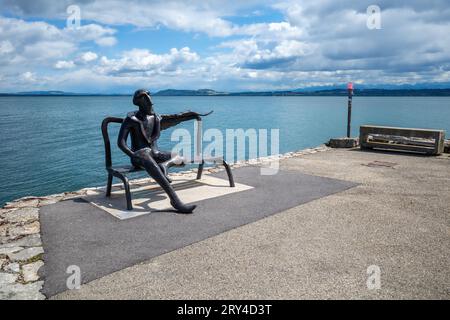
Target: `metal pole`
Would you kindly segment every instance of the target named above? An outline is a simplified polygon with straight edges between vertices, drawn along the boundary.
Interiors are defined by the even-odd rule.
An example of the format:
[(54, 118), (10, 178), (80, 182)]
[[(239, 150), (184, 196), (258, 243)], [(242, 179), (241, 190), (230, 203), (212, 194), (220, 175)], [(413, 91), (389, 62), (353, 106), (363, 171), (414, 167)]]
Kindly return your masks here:
[(350, 138), (351, 132), (351, 122), (352, 104), (353, 86), (354, 85), (350, 82), (347, 87), (348, 93), (348, 110), (347, 129), (347, 138)]

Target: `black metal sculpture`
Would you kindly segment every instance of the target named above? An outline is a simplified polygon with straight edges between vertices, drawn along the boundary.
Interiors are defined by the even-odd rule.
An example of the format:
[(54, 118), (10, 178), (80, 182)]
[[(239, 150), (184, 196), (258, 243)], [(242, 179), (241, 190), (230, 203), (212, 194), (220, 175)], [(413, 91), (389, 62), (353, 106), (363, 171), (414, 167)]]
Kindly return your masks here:
[[(198, 120), (203, 116), (210, 114), (200, 114), (196, 112), (189, 111), (177, 114), (167, 115), (159, 115), (154, 112), (152, 99), (148, 91), (141, 89), (135, 92), (132, 103), (139, 107), (138, 111), (128, 113), (127, 117), (123, 121), (119, 132), (118, 141), (118, 146), (123, 152), (129, 156), (134, 167), (145, 169), (152, 178), (160, 185), (170, 198), (171, 205), (180, 213), (190, 213), (197, 207), (194, 205), (185, 205), (179, 198), (171, 185), (171, 181), (167, 174), (168, 167), (177, 166), (183, 166), (185, 163), (183, 158), (177, 155), (172, 155), (170, 152), (158, 150), (157, 141), (160, 135), (161, 130), (174, 126), (182, 122), (196, 119)], [(129, 134), (131, 137), (131, 149), (126, 143)]]

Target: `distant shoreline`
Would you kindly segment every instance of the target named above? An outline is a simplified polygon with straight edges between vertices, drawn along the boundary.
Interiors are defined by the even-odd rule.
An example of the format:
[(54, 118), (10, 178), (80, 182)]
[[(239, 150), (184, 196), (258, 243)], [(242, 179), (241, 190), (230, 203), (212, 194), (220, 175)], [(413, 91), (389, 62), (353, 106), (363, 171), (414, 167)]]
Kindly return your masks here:
[[(310, 91), (293, 90), (291, 91), (270, 91), (254, 92), (250, 91), (246, 92), (218, 92), (210, 89), (192, 90), (178, 90), (170, 89), (156, 92), (152, 96), (174, 96), (178, 97), (185, 96), (228, 97), (261, 96), (286, 96), (290, 97), (315, 96), (347, 96), (347, 90), (343, 89), (337, 89)], [(450, 97), (450, 88), (446, 89), (358, 89), (354, 90), (354, 96), (369, 96), (376, 97), (380, 96), (399, 97), (413, 96)], [(35, 91), (31, 92), (7, 93), (0, 93), (0, 97), (35, 97), (39, 96), (48, 97), (66, 97), (71, 96), (84, 97), (94, 97), (99, 96), (110, 97), (118, 96), (129, 97), (133, 94), (123, 94), (79, 93), (74, 93), (58, 91)]]

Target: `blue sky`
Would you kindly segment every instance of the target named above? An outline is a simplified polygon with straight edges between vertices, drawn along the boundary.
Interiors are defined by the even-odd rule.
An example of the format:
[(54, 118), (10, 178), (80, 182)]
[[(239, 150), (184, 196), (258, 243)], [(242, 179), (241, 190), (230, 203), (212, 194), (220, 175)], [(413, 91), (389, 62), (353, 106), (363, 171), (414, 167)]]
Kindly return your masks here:
[[(331, 0), (301, 1), (229, 1), (215, 0), (205, 1), (83, 0), (79, 1), (19, 0), (0, 0), (0, 92), (9, 92), (39, 90), (61, 90), (75, 92), (127, 93), (142, 86), (153, 91), (170, 88), (181, 89), (209, 88), (226, 91), (255, 90), (279, 90), (325, 86), (341, 86), (350, 80), (361, 86), (427, 85), (431, 87), (450, 87), (450, 0), (337, 1)], [(80, 26), (71, 26), (72, 16), (66, 11), (70, 5), (76, 5), (80, 12)], [(380, 9), (379, 15), (367, 11), (372, 4)]]

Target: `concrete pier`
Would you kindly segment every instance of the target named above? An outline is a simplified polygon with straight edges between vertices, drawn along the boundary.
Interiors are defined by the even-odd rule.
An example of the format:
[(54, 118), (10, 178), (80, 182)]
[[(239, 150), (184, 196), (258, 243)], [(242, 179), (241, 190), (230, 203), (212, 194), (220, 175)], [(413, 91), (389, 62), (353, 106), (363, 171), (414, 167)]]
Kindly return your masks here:
[[(356, 187), (309, 202), (249, 224), (242, 226), (93, 281), (76, 290), (57, 294), (53, 299), (348, 299), (450, 299), (450, 206), (450, 156), (446, 154), (434, 158), (396, 153), (335, 149), (284, 159), (281, 163), (282, 169), (358, 183)], [(377, 266), (381, 272), (379, 289), (367, 287), (370, 266)]]
[[(358, 149), (330, 149), (323, 146), (280, 156), (282, 174), (270, 179), (271, 185), (266, 184), (259, 175), (248, 170), (249, 163), (243, 162), (233, 165), (241, 183), (255, 186), (243, 196), (238, 192), (202, 202), (196, 216), (188, 217), (171, 213), (121, 220), (81, 200), (97, 189), (88, 189), (44, 197), (27, 197), (7, 204), (0, 212), (0, 299), (304, 299), (450, 299), (450, 293), (450, 236), (450, 154), (433, 157), (394, 152), (362, 151)], [(75, 223), (79, 223), (78, 215), (104, 220), (107, 224), (90, 224), (83, 231), (85, 244), (76, 247), (86, 252), (72, 257), (90, 257), (86, 263), (98, 273), (77, 290), (49, 294), (44, 289), (50, 285), (52, 252), (45, 231), (48, 222), (42, 217), (50, 211), (58, 212)], [(166, 227), (156, 229), (161, 233), (169, 226), (179, 228), (176, 237), (169, 236), (182, 244), (163, 249), (167, 241), (160, 241), (162, 252), (147, 259), (140, 259), (153, 244), (142, 240), (131, 252), (129, 246), (148, 232), (155, 232), (151, 219), (164, 220)], [(117, 264), (119, 256), (124, 266), (105, 273), (95, 266), (109, 261), (94, 261), (99, 257), (91, 252), (110, 252), (115, 251), (111, 257)], [(191, 218), (205, 219), (209, 226), (191, 234), (199, 239), (183, 244), (183, 226), (196, 227)], [(131, 232), (134, 236), (122, 246), (98, 235), (113, 229), (117, 232)], [(252, 162), (250, 169), (258, 173), (256, 166), (272, 161), (274, 156), (262, 161)], [(145, 179), (132, 181), (136, 188), (149, 183)], [(289, 187), (278, 185), (287, 178), (291, 179)], [(378, 270), (376, 286), (372, 283), (374, 270)], [(129, 255), (135, 255), (135, 263), (127, 263)], [(228, 213), (232, 213), (237, 219), (232, 224)], [(180, 174), (187, 179), (195, 172)], [(209, 169), (208, 174), (216, 174), (218, 169)], [(226, 197), (242, 199), (228, 202)], [(70, 236), (64, 232), (56, 237)]]

